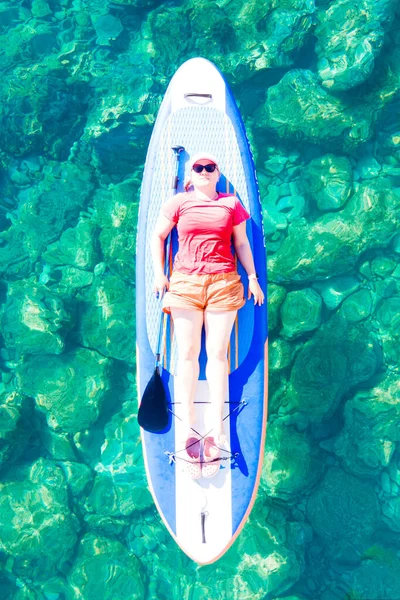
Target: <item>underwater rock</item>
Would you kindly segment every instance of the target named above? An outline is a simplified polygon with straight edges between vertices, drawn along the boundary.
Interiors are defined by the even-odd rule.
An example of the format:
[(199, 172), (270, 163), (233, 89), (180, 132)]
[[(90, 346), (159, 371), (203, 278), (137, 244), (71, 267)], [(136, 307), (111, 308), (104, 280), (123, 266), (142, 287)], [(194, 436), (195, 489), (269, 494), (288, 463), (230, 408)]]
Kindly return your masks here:
[[(146, 564), (151, 577), (150, 587), (165, 587), (173, 588), (175, 583), (173, 579), (164, 576), (170, 567), (178, 566), (183, 569), (188, 562), (186, 555), (180, 551), (170, 535), (159, 518), (155, 517), (155, 510), (136, 515), (135, 520), (130, 524), (127, 536), (128, 549), (135, 554), (138, 558), (142, 558)], [(154, 556), (154, 552), (161, 543), (167, 551), (166, 561), (160, 564)], [(161, 581), (157, 579), (157, 575), (160, 577)], [(196, 568), (192, 562), (194, 569)], [(165, 579), (164, 583), (161, 579)]]
[(323, 480), (312, 493), (307, 504), (307, 515), (316, 534), (320, 536), (325, 546), (325, 551), (332, 559), (348, 563), (359, 562), (360, 555), (370, 544), (371, 537), (377, 527), (380, 511), (378, 502), (372, 485), (338, 469), (334, 468), (328, 470)]
[(17, 459), (23, 452), (29, 441), (31, 434), (31, 408), (26, 398), (23, 398), (13, 391), (9, 393), (6, 392), (0, 396), (0, 467), (7, 465)]
[(45, 347), (47, 354), (60, 354), (64, 349), (64, 332), (73, 322), (70, 308), (59, 295), (43, 285), (36, 284), (34, 280), (23, 280), (9, 283), (7, 295), (7, 300), (2, 309), (0, 319), (2, 332), (7, 350), (15, 352), (17, 357), (24, 354), (41, 355)]
[(284, 287), (273, 284), (269, 284), (268, 289), (268, 323), (269, 331), (273, 331), (277, 326), (279, 322), (279, 313), (281, 305), (286, 295), (286, 291)]
[(80, 335), (84, 346), (95, 349), (102, 355), (130, 362), (134, 362), (135, 350), (134, 325), (134, 291), (133, 286), (106, 272), (103, 276), (96, 277), (91, 287), (82, 289), (78, 296), (82, 304), (80, 328)]
[[(86, 57), (82, 65), (77, 66), (81, 71), (80, 76), (92, 82), (94, 76), (97, 83), (93, 86), (90, 107), (86, 114), (85, 129), (81, 139), (77, 138), (78, 159), (83, 148), (89, 148), (85, 153), (93, 155), (89, 162), (96, 165), (98, 170), (97, 175), (101, 179), (102, 187), (110, 183), (116, 183), (132, 178), (133, 172), (138, 179), (137, 195), (143, 170), (143, 163), (154, 120), (154, 113), (158, 110), (166, 75), (160, 70), (155, 74), (153, 41), (146, 40), (144, 32), (147, 20), (144, 16), (126, 14), (117, 7), (113, 14), (129, 25), (116, 42), (112, 42), (112, 48), (98, 47), (94, 50), (90, 45), (90, 56)], [(109, 68), (111, 60), (113, 66), (112, 73)]]
[(49, 6), (45, 0), (33, 0), (32, 3), (32, 15), (38, 18), (42, 18), (52, 14), (52, 12)]
[(132, 515), (135, 511), (140, 511), (152, 506), (153, 502), (146, 483), (142, 466), (141, 473), (141, 483), (138, 476), (133, 469), (129, 469), (124, 473), (112, 473), (102, 472), (97, 474), (95, 478), (93, 488), (85, 503), (85, 508), (88, 513), (94, 513), (100, 518), (103, 516), (119, 517)]
[(344, 276), (340, 277), (333, 277), (325, 281), (315, 282), (312, 287), (318, 291), (328, 309), (333, 310), (337, 308), (343, 301), (347, 297), (355, 292), (359, 288), (360, 284), (357, 278), (353, 276)]
[(296, 596), (290, 595), (292, 596), (288, 596), (282, 597), (282, 596), (274, 598), (274, 600), (306, 600), (304, 596), (301, 596), (301, 597), (297, 595)]
[(113, 0), (113, 3), (119, 5), (123, 5), (127, 6), (141, 9), (144, 8), (149, 8), (157, 6), (159, 4), (159, 0)]
[(265, 597), (266, 593), (279, 593), (289, 589), (298, 579), (300, 574), (296, 559), (294, 554), (281, 549), (273, 551), (267, 556), (260, 554), (251, 554), (245, 553), (243, 559), (238, 568), (238, 572), (233, 579), (233, 585), (234, 585), (232, 597), (235, 600), (241, 600), (248, 599), (261, 600)]
[(368, 281), (368, 282), (373, 280), (374, 278), (372, 273), (370, 261), (367, 260), (362, 262), (358, 269), (359, 273), (364, 280)]
[(33, 582), (28, 576), (24, 582), (20, 578), (18, 581), (18, 588), (14, 595), (10, 596), (10, 599), (15, 600), (42, 600), (65, 598), (69, 597), (69, 591), (65, 579), (61, 576), (53, 576), (38, 585), (38, 582)]
[(278, 338), (269, 344), (269, 362), (268, 360), (269, 369), (273, 372), (278, 372), (283, 370), (290, 366), (293, 360), (295, 354), (296, 346), (286, 340), (281, 338)]
[(295, 69), (285, 74), (279, 82), (268, 89), (266, 103), (255, 112), (255, 127), (260, 130), (270, 129), (276, 132), (280, 138), (289, 141), (294, 138), (298, 142), (313, 144), (328, 144), (339, 151), (350, 150), (367, 141), (372, 136), (374, 124), (382, 104), (374, 107), (365, 101), (350, 104), (345, 100), (330, 94), (320, 83), (317, 76), (310, 70)]
[(93, 185), (88, 180), (90, 174), (85, 170), (70, 163), (64, 164), (54, 164), (48, 165), (44, 179), (35, 185), (20, 191), (17, 215), (12, 215), (12, 225), (5, 231), (0, 232), (0, 274), (8, 280), (28, 278), (32, 273), (34, 264), (50, 242), (55, 242), (69, 225), (75, 225), (79, 212), (87, 201)]
[(398, 495), (398, 488), (395, 493), (392, 494), (392, 497), (386, 498), (382, 505), (382, 520), (393, 532), (400, 533), (400, 498)]
[(261, 483), (262, 488), (267, 493), (269, 497), (281, 499), (288, 503), (294, 503), (298, 501), (299, 496), (312, 488), (322, 475), (323, 465), (319, 448), (314, 446), (306, 434), (300, 433), (280, 420), (278, 419), (268, 426), (268, 433), (265, 451)]
[(293, 339), (298, 337), (319, 327), (321, 323), (321, 318), (322, 300), (319, 294), (311, 288), (304, 288), (306, 289), (290, 292), (287, 294), (281, 308), (281, 315), (283, 327), (280, 333), (284, 338)]
[(99, 536), (89, 533), (82, 538), (79, 545), (78, 554), (68, 578), (71, 588), (79, 590), (81, 600), (115, 600), (120, 597), (129, 600), (145, 600), (145, 579), (142, 566), (138, 559), (127, 551), (125, 547), (117, 540)]
[(326, 9), (318, 12), (318, 22), (315, 32), (317, 39), (316, 51), (318, 55), (318, 72), (324, 87), (334, 90), (348, 90), (366, 81), (374, 69), (375, 59), (381, 51), (385, 40), (385, 33), (391, 25), (397, 5), (397, 0), (335, 0)]
[(328, 154), (311, 161), (302, 172), (301, 176), (304, 192), (309, 196), (314, 199), (320, 211), (326, 211), (340, 209), (346, 202), (352, 193), (353, 185), (353, 179), (352, 166), (349, 160), (345, 157), (340, 157), (330, 154)]
[(282, 415), (296, 413), (296, 423), (318, 423), (328, 419), (335, 413), (344, 395), (353, 387), (372, 378), (379, 368), (382, 360), (380, 348), (374, 336), (357, 324), (348, 324), (340, 314), (336, 314), (333, 318), (323, 324), (310, 340), (305, 343), (297, 355), (292, 369), (290, 381), (280, 412)]
[(96, 222), (102, 229), (100, 236), (100, 245), (107, 264), (111, 272), (127, 281), (134, 281), (135, 275), (134, 267), (135, 263), (132, 259), (136, 252), (136, 228), (138, 213), (138, 202), (133, 202), (131, 198), (134, 198), (138, 188), (136, 181), (131, 179), (117, 185), (110, 185), (107, 190), (99, 190), (96, 195), (94, 201), (95, 216)]
[(359, 255), (369, 249), (386, 247), (397, 232), (399, 220), (400, 199), (392, 190), (385, 179), (372, 180), (361, 186), (339, 213), (326, 213), (312, 224), (308, 224), (303, 220), (295, 221), (289, 229), (289, 233), (277, 252), (268, 261), (270, 280), (275, 283), (309, 282), (315, 279), (322, 279), (348, 272), (356, 265)]
[(398, 295), (400, 290), (400, 286), (396, 279), (392, 277), (388, 277), (384, 279), (380, 278), (375, 280), (373, 286), (375, 293), (375, 303), (379, 303), (381, 300), (390, 298)]
[(388, 257), (384, 256), (379, 256), (372, 260), (371, 265), (371, 271), (376, 275), (385, 278), (392, 274), (395, 269), (397, 265), (396, 261)]
[(397, 295), (383, 300), (376, 313), (376, 317), (379, 325), (379, 332), (381, 336), (385, 360), (386, 364), (391, 365), (397, 369), (400, 363), (400, 297)]
[(17, 368), (17, 375), (18, 385), (21, 392), (34, 398), (38, 409), (45, 414), (50, 428), (74, 434), (91, 426), (97, 419), (105, 402), (111, 387), (111, 361), (94, 351), (80, 348), (58, 356), (42, 354), (38, 356), (27, 357), (22, 365)]
[(93, 483), (94, 475), (91, 469), (86, 464), (64, 460), (64, 461), (59, 464), (63, 471), (68, 485), (74, 498), (83, 497), (87, 492)]
[[(192, 56), (205, 56), (210, 60), (216, 62), (224, 73), (229, 74), (232, 83), (241, 83), (260, 72), (271, 69), (291, 66), (310, 37), (312, 31), (315, 8), (314, 0), (290, 0), (283, 4), (276, 0), (262, 5), (256, 0), (251, 0), (244, 5), (238, 1), (218, 3), (207, 0), (188, 0), (179, 8), (170, 8), (167, 12), (164, 6), (150, 13), (144, 28), (146, 38), (151, 40), (156, 63), (159, 72), (168, 72), (168, 68), (171, 63), (178, 64), (182, 61), (182, 53), (188, 58)], [(185, 31), (184, 46), (171, 46), (171, 39), (180, 39), (182, 27)]]
[(373, 305), (373, 297), (370, 291), (365, 289), (363, 289), (351, 295), (343, 302), (339, 313), (349, 322), (359, 322), (369, 317), (372, 311)]
[(355, 568), (352, 572), (344, 574), (343, 579), (348, 591), (348, 598), (364, 598), (370, 600), (393, 600), (400, 597), (400, 581), (398, 575), (400, 571), (400, 562), (395, 550), (390, 550), (380, 546), (373, 546), (367, 550), (360, 565)]
[(104, 229), (100, 235), (100, 243), (104, 254), (105, 260), (111, 272), (117, 275), (126, 281), (133, 282), (135, 278), (135, 263), (132, 259), (136, 252), (136, 235), (133, 231), (123, 230), (119, 230), (115, 229)]
[[(85, 504), (86, 511), (102, 516), (129, 516), (135, 511), (141, 511), (152, 506), (153, 501), (147, 485), (144, 467), (139, 427), (137, 421), (137, 403), (133, 401), (127, 401), (123, 406), (120, 412), (113, 416), (105, 429), (105, 441), (101, 449), (101, 456), (94, 468), (97, 472), (93, 488)], [(166, 460), (166, 468), (170, 468)]]
[(264, 169), (267, 174), (272, 175), (276, 175), (284, 171), (286, 166), (288, 162), (288, 157), (278, 155), (274, 155), (264, 162)]
[[(85, 462), (93, 468), (98, 460), (101, 453), (101, 447), (104, 442), (104, 432), (102, 423), (98, 422), (95, 427), (91, 427), (88, 429), (80, 430), (73, 434), (73, 442), (81, 457), (85, 457)], [(119, 389), (114, 395), (114, 403), (116, 396), (118, 402), (119, 396)], [(110, 395), (113, 395), (110, 389)]]
[(395, 453), (391, 461), (387, 470), (390, 478), (391, 480), (395, 485), (400, 487), (400, 458), (399, 454), (396, 450)]
[(49, 244), (56, 241), (69, 226), (75, 226), (80, 212), (85, 206), (93, 187), (90, 170), (69, 162), (49, 165), (44, 180), (35, 186), (19, 191), (18, 223), (20, 228), (24, 233), (26, 238), (25, 245), (33, 251), (44, 252)]
[(336, 453), (340, 458), (346, 470), (360, 477), (373, 477), (389, 464), (397, 443), (400, 441), (400, 385), (398, 379), (391, 374), (378, 385), (367, 391), (359, 391), (350, 399), (346, 402), (344, 410), (344, 426), (335, 440), (334, 447)]
[(48, 453), (49, 453), (53, 460), (60, 461), (77, 461), (77, 452), (73, 442), (71, 434), (60, 432), (56, 432), (48, 427), (43, 427), (39, 433), (41, 443)]
[(69, 511), (66, 482), (62, 470), (51, 461), (40, 458), (26, 469), (26, 476), (23, 480), (7, 481), (0, 485), (0, 525), (2, 533), (0, 543), (2, 550), (14, 558), (13, 573), (33, 577), (39, 581), (47, 579), (51, 574), (55, 574), (62, 564), (71, 558), (77, 538), (78, 522), (75, 516)]
[(382, 329), (382, 334), (386, 330), (393, 330), (394, 332), (399, 329), (400, 325), (400, 298), (396, 296), (383, 300), (377, 312), (377, 318)]
[[(31, 155), (44, 155), (59, 161), (67, 160), (72, 143), (83, 134), (88, 104), (88, 91), (82, 83), (70, 77), (67, 69), (57, 59), (54, 49), (57, 45), (54, 20), (51, 27), (49, 22), (37, 22), (29, 26), (23, 23), (8, 30), (4, 37), (0, 35), (0, 46), (8, 48), (8, 67), (11, 76), (3, 78), (1, 99), (2, 109), (2, 126), (0, 130), (0, 146), (7, 149), (8, 153), (15, 157), (25, 157)], [(14, 84), (15, 80), (21, 83), (16, 91)], [(74, 186), (72, 179), (69, 183)], [(25, 55), (23, 60), (20, 54)]]
[(135, 193), (137, 194), (137, 183), (135, 179), (128, 179), (119, 184), (111, 184), (105, 189), (98, 189), (95, 195), (93, 205), (96, 224), (103, 229), (116, 228), (116, 229), (135, 230), (137, 222), (138, 205), (132, 200), (136, 200)]
[(393, 250), (398, 254), (400, 254), (400, 234), (397, 234), (394, 238), (392, 242)]
[[(198, 590), (200, 594), (205, 593), (211, 588), (213, 593), (217, 594), (220, 588), (225, 589), (225, 580), (223, 576), (219, 579), (212, 581), (209, 587), (203, 586), (204, 570), (198, 568), (198, 565), (191, 560), (182, 552), (169, 534), (153, 509), (141, 515), (135, 515), (135, 519), (130, 526), (127, 538), (127, 547), (141, 562), (148, 578), (146, 586), (146, 600), (157, 600), (161, 598), (182, 598), (190, 587)], [(218, 563), (213, 566), (217, 577), (223, 574), (227, 577), (227, 569), (221, 569)], [(163, 560), (159, 560), (159, 552), (162, 552)], [(171, 573), (180, 574), (171, 578)]]
[[(255, 509), (254, 518), (250, 519), (250, 527), (244, 530), (229, 555), (229, 564), (235, 567), (232, 584), (232, 597), (237, 600), (256, 598), (262, 600), (266, 595), (272, 598), (290, 589), (300, 578), (304, 570), (304, 541), (309, 537), (302, 525), (293, 528), (288, 515), (284, 510), (270, 506), (267, 499), (264, 503), (266, 509), (263, 514)], [(213, 572), (209, 567), (210, 577)]]
[(275, 414), (278, 412), (283, 400), (288, 382), (287, 380), (290, 375), (290, 368), (294, 360), (296, 352), (299, 348), (299, 346), (282, 338), (278, 338), (269, 343), (269, 356), (268, 360), (269, 376), (268, 384), (269, 394), (268, 411), (270, 415)]
[(274, 204), (266, 204), (263, 202), (264, 205), (262, 210), (263, 216), (263, 223), (264, 233), (266, 237), (270, 239), (274, 236), (281, 232), (286, 230), (288, 226), (288, 220), (286, 214), (280, 212)]
[(355, 177), (363, 180), (370, 179), (378, 177), (382, 170), (382, 167), (377, 160), (373, 157), (368, 156), (366, 157), (362, 157), (357, 163), (354, 169)]
[[(34, 185), (40, 181), (43, 175), (42, 171), (47, 161), (41, 156), (30, 156), (23, 159), (17, 159), (11, 160), (7, 167), (7, 172), (11, 182), (17, 187), (22, 187)], [(6, 187), (13, 196), (16, 190), (11, 191), (11, 188)]]
[(95, 15), (91, 17), (93, 25), (97, 35), (96, 43), (100, 45), (110, 46), (110, 41), (116, 40), (124, 28), (120, 20), (116, 17), (107, 13), (106, 15)]
[(120, 517), (104, 515), (94, 513), (92, 514), (86, 514), (85, 517), (86, 529), (94, 534), (114, 538), (125, 539), (129, 524), (129, 517), (122, 516)]
[(293, 195), (281, 197), (277, 204), (277, 209), (285, 214), (288, 222), (290, 223), (304, 216), (305, 204), (305, 200), (303, 196), (297, 194), (293, 194)]
[(43, 259), (48, 263), (54, 265), (68, 265), (82, 269), (92, 269), (100, 260), (100, 255), (96, 245), (96, 225), (89, 220), (81, 218), (76, 226), (65, 230), (58, 241), (49, 245), (47, 249), (43, 254)]
[(67, 294), (79, 289), (90, 286), (93, 282), (94, 276), (92, 272), (87, 271), (73, 267), (64, 266), (54, 267), (48, 264), (43, 266), (43, 270), (39, 277), (39, 282), (44, 284), (53, 290), (60, 294)]
[(19, 279), (23, 279), (30, 276), (33, 270), (33, 266), (39, 255), (39, 250), (30, 248), (25, 235), (18, 225), (13, 224), (7, 230), (0, 232), (0, 273), (6, 280)]

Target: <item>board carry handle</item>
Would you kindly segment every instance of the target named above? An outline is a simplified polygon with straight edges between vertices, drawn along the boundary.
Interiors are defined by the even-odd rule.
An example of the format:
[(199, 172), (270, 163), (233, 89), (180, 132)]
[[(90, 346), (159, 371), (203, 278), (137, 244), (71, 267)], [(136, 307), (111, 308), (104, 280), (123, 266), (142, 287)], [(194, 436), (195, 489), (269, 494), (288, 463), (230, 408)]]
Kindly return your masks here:
[(204, 106), (202, 105), (212, 104), (213, 100), (213, 97), (211, 93), (203, 93), (192, 92), (188, 93), (184, 93), (184, 100), (189, 104), (199, 105)]
[(184, 95), (185, 99), (187, 97), (199, 96), (198, 97), (212, 98), (212, 94), (208, 93), (185, 93)]
[[(179, 180), (178, 174), (179, 172), (180, 154), (186, 149), (183, 146), (177, 145), (172, 147), (172, 149), (176, 158), (175, 173), (172, 184), (172, 190), (173, 194), (176, 194)], [(161, 364), (160, 361), (160, 354), (162, 338), (164, 316), (164, 312), (160, 309), (160, 314), (158, 330), (158, 338), (155, 358), (156, 358), (155, 366), (158, 371), (160, 371)], [(164, 263), (164, 274), (168, 276), (169, 272), (169, 259), (171, 244), (171, 233), (169, 233), (166, 242), (165, 254)]]
[(208, 98), (212, 99), (212, 94), (208, 93), (185, 93), (184, 96), (184, 98), (193, 97), (197, 97)]

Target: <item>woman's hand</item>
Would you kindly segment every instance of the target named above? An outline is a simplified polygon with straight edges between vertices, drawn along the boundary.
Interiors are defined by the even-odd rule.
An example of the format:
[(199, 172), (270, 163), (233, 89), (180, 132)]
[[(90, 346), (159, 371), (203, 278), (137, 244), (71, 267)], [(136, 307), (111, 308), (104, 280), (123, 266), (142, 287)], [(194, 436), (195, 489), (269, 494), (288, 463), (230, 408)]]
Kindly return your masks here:
[(248, 299), (250, 299), (252, 294), (253, 294), (254, 298), (254, 305), (258, 304), (260, 307), (264, 302), (264, 294), (259, 284), (257, 279), (253, 278), (249, 278), (248, 293)]
[[(169, 290), (169, 281), (167, 277), (164, 273), (163, 273), (156, 275), (154, 279), (153, 291), (157, 296), (162, 298), (164, 294), (165, 290)], [(161, 292), (161, 296), (160, 295)]]

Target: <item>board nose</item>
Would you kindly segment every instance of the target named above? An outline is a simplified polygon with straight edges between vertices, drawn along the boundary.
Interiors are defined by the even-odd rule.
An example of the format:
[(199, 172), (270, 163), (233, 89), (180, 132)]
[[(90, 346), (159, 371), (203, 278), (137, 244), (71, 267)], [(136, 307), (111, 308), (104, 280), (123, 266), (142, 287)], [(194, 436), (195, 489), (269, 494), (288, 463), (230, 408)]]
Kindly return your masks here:
[(224, 79), (222, 75), (213, 63), (201, 57), (196, 57), (185, 62), (176, 72), (170, 83), (168, 90), (170, 92), (172, 101), (172, 111), (196, 105), (203, 106), (212, 106), (220, 110), (225, 111), (226, 99), (226, 87)]

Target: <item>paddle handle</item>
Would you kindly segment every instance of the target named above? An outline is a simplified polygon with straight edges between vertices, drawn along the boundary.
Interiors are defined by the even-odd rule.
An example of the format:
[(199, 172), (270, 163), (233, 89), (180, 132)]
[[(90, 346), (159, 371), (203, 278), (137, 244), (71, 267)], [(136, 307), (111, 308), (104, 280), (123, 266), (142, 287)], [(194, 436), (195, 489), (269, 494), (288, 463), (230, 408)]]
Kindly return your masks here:
[[(161, 365), (160, 358), (160, 351), (161, 347), (163, 330), (164, 318), (164, 313), (161, 309), (162, 298), (163, 298), (165, 288), (164, 287), (163, 294), (160, 299), (160, 312), (158, 330), (158, 339), (157, 343), (155, 368), (160, 372)], [(169, 272), (169, 261), (171, 245), (171, 233), (169, 233), (166, 240), (165, 249), (164, 270), (164, 274), (168, 276)]]
[[(158, 340), (157, 342), (155, 367), (159, 372), (161, 368), (160, 353), (162, 338), (164, 319), (164, 313), (161, 309), (162, 296), (160, 300), (160, 313), (158, 331)], [(173, 146), (172, 149), (174, 152), (176, 160), (175, 169), (172, 185), (172, 193), (176, 195), (179, 181), (179, 173), (180, 155), (184, 150), (184, 146)], [(164, 273), (168, 278), (169, 274), (169, 266), (171, 247), (171, 231), (167, 237), (165, 244)]]

